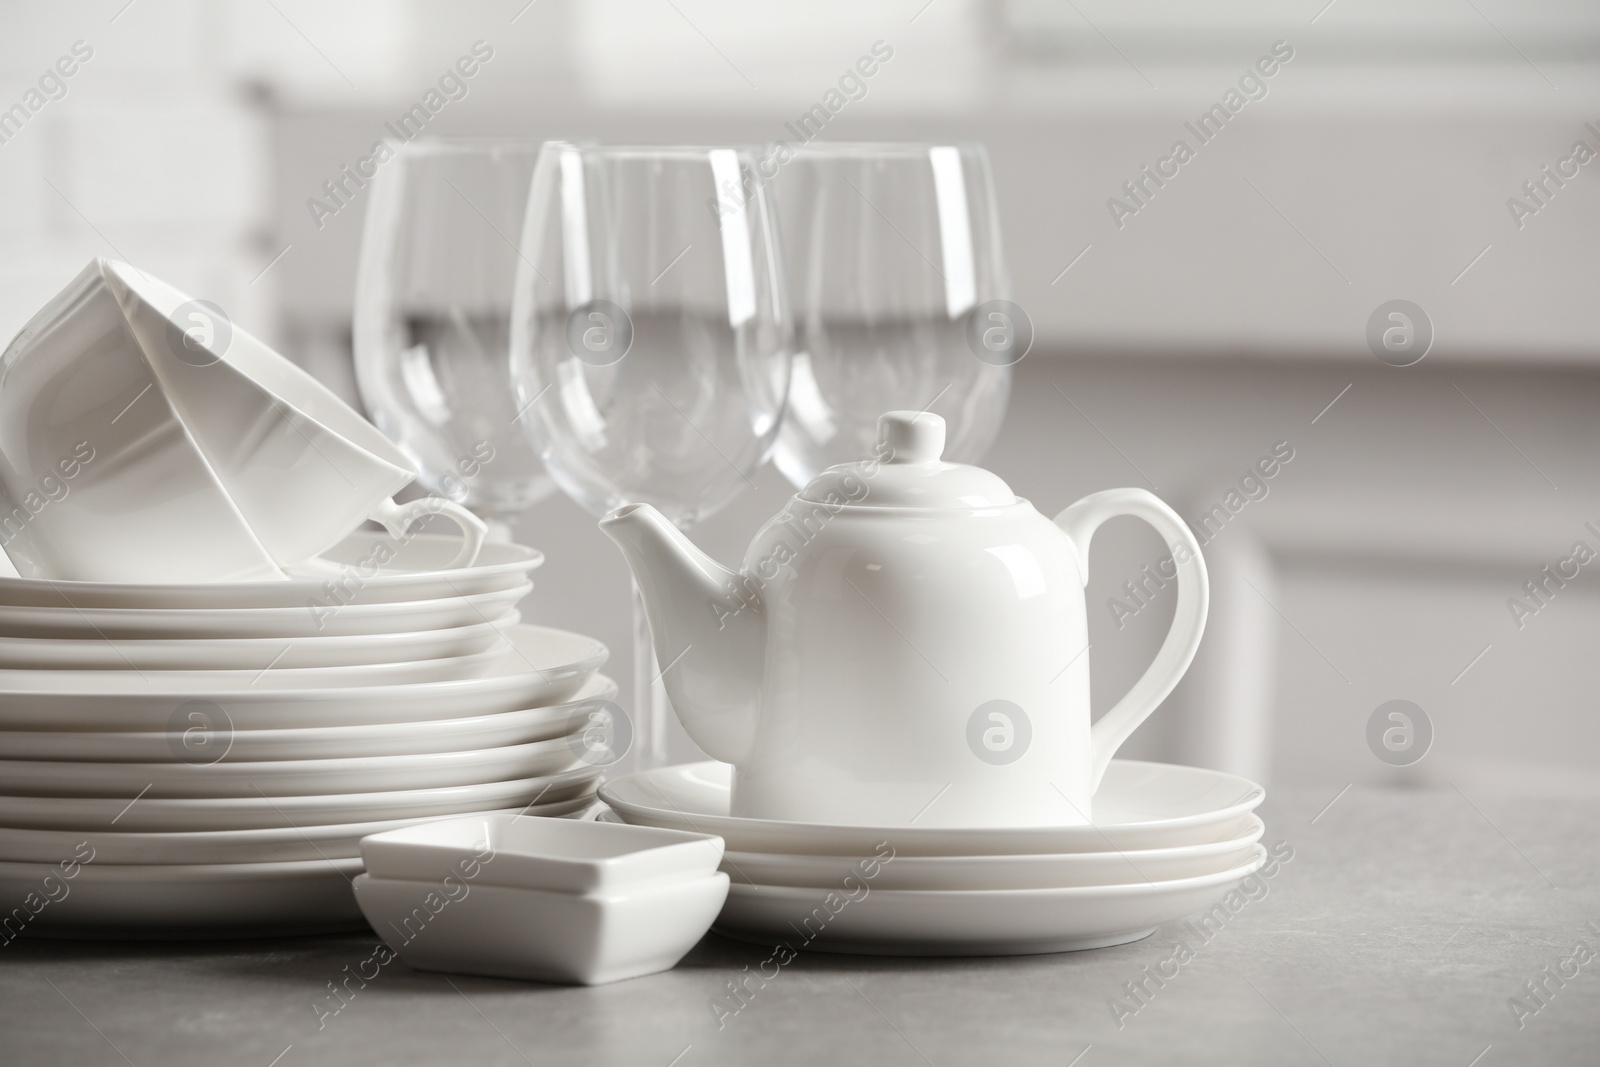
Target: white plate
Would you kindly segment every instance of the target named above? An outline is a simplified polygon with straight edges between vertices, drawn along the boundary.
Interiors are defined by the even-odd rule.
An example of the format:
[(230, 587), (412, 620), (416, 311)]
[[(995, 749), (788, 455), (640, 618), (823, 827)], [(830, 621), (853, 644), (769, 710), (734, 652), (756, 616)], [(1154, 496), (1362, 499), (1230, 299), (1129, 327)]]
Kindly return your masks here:
[(69, 762), (0, 759), (0, 793), (13, 796), (72, 797), (214, 798), (308, 796), (448, 787), (555, 774), (579, 766), (583, 745), (581, 734), (514, 746), (399, 756), (208, 763), (165, 762), (157, 763)]
[[(95, 864), (124, 865), (237, 863), (349, 858), (360, 856), (359, 843), (364, 836), (436, 821), (456, 819), (461, 816), (445, 815), (339, 824), (226, 831), (143, 833), (18, 829), (0, 828), (0, 861), (55, 863), (80, 852), (80, 846), (88, 845)], [(587, 795), (529, 808), (500, 809), (506, 814), (551, 817), (581, 814), (591, 802)]]
[(1248, 861), (1231, 869), (1191, 878), (1121, 885), (984, 891), (896, 891), (875, 888), (870, 881), (847, 890), (856, 899), (847, 900), (845, 886), (829, 889), (734, 884), (714, 930), (727, 936), (769, 945), (781, 941), (794, 950), (928, 956), (1016, 955), (1078, 950), (1122, 944), (1148, 936), (1160, 924), (1181, 918), (1214, 903), (1235, 883), (1261, 867), (1267, 850), (1256, 844)]
[[(289, 688), (339, 688), (432, 682), (481, 676), (508, 649), (507, 643), (501, 642), (481, 651), (440, 659), (318, 667), (286, 667), (272, 663), (251, 669), (34, 669), (0, 668), (0, 699), (11, 693), (39, 692), (101, 694), (195, 686), (213, 689), (268, 687), (278, 690)], [(279, 648), (286, 653), (288, 646), (279, 641)]]
[(73, 878), (64, 880), (58, 864), (0, 862), (0, 899), (11, 901), (46, 900), (41, 888), (51, 876), (59, 899), (41, 904), (23, 928), (24, 935), (43, 936), (176, 939), (227, 936), (275, 936), (365, 928), (349, 883), (363, 870), (360, 858), (322, 860), (201, 865), (136, 865), (80, 864)]
[(470, 813), (561, 800), (590, 795), (602, 769), (586, 766), (560, 774), (501, 782), (426, 789), (313, 796), (188, 799), (26, 797), (0, 796), (0, 827), (141, 833), (256, 829), (320, 825)]
[(85, 608), (0, 605), (0, 634), (24, 637), (52, 637), (79, 640), (97, 639), (272, 638), (348, 637), (457, 627), (501, 620), (533, 587), (525, 582), (510, 588), (463, 597), (457, 596), (382, 604), (350, 604), (334, 610), (313, 610), (307, 606), (259, 608)]
[[(1232, 840), (1185, 846), (1127, 851), (1047, 854), (956, 856), (899, 856), (878, 865), (870, 886), (875, 890), (980, 890), (1041, 889), (1153, 882), (1206, 875), (1238, 866), (1248, 861), (1265, 828), (1260, 819), (1251, 814), (1249, 831)], [(861, 879), (860, 858), (751, 852), (725, 852), (722, 868), (735, 883), (832, 889), (840, 886), (847, 875)]]
[[(235, 763), (256, 760), (287, 760), (410, 755), (521, 744), (569, 734), (577, 726), (574, 716), (585, 714), (595, 701), (614, 701), (618, 686), (604, 675), (595, 675), (568, 701), (559, 704), (464, 718), (400, 723), (300, 729), (227, 730), (218, 723), (205, 724), (204, 719), (182, 721), (172, 730), (118, 731), (0, 731), (0, 755), (19, 760), (135, 762), (194, 761), (222, 751), (219, 763)], [(203, 731), (197, 735), (191, 732), (197, 725)]]
[[(400, 684), (376, 667), (369, 686), (309, 687), (290, 678), (308, 671), (224, 672), (0, 672), (0, 729), (103, 730), (181, 730), (190, 712), (205, 713), (240, 730), (357, 725), (473, 716), (549, 704), (568, 699), (583, 686), (608, 657), (605, 645), (589, 637), (552, 628), (517, 625), (506, 630), (512, 648), (474, 667), (478, 677)], [(240, 684), (226, 685), (215, 679), (232, 672), (243, 676)]]
[(514, 611), (498, 620), (445, 629), (338, 637), (141, 639), (129, 640), (0, 637), (0, 669), (157, 671), (170, 670), (251, 670), (344, 667), (435, 660), (484, 653), (502, 645), (503, 630), (519, 621), (520, 616)]
[(477, 562), (468, 568), (443, 569), (460, 547), (459, 536), (415, 535), (402, 542), (379, 532), (357, 531), (319, 560), (300, 568), (304, 573), (287, 581), (162, 585), (64, 581), (0, 577), (0, 604), (82, 608), (188, 608), (305, 607), (311, 603), (353, 603), (376, 604), (470, 595), (505, 589), (527, 582), (526, 574), (543, 563), (543, 554), (536, 549), (509, 543), (485, 544)]
[(1241, 777), (1202, 768), (1113, 759), (1094, 800), (1095, 825), (1058, 827), (970, 828), (842, 826), (729, 817), (730, 766), (712, 761), (662, 768), (617, 778), (602, 787), (601, 796), (625, 821), (721, 835), (730, 850), (854, 856), (870, 856), (880, 842), (888, 841), (900, 855), (1012, 855), (1030, 853), (1097, 852), (1178, 846), (1228, 840), (1244, 835), (1247, 816), (1265, 797), (1262, 787)]

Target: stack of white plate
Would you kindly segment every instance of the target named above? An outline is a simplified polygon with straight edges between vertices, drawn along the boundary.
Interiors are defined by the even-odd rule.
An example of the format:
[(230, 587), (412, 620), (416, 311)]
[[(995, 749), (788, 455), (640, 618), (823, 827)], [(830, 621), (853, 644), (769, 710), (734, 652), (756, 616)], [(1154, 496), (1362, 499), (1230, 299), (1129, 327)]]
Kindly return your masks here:
[(250, 932), (289, 933), (363, 925), (348, 883), (360, 870), (360, 837), (436, 817), (498, 809), (562, 816), (588, 807), (601, 769), (584, 731), (616, 687), (597, 672), (608, 655), (602, 643), (575, 633), (518, 624), (517, 602), (532, 588), (527, 576), (543, 556), (520, 545), (488, 545), (473, 567), (443, 569), (460, 544), (457, 538), (357, 533), (302, 575), (285, 582), (153, 586), (0, 578), (0, 902), (0, 935), (197, 936)]
[(718, 763), (685, 764), (619, 778), (601, 787), (600, 796), (622, 821), (720, 835), (727, 845), (722, 868), (732, 879), (731, 893), (714, 929), (731, 937), (801, 950), (907, 955), (988, 955), (1041, 953), (1118, 945), (1150, 935), (1157, 926), (1209, 906), (1264, 862), (1263, 823), (1251, 812), (1264, 798), (1262, 787), (1237, 776), (1191, 767), (1113, 759), (1094, 801), (1094, 825), (973, 829), (849, 826), (730, 817), (731, 767)]

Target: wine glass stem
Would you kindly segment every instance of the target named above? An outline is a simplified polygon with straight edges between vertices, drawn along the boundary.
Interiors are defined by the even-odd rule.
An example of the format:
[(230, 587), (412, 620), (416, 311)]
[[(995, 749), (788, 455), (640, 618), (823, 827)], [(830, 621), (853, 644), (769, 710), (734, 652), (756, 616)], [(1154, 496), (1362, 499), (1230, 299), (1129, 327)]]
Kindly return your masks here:
[(665, 765), (667, 761), (667, 728), (669, 703), (654, 650), (652, 635), (642, 595), (636, 580), (633, 584), (634, 644), (634, 717), (633, 762), (636, 771)]

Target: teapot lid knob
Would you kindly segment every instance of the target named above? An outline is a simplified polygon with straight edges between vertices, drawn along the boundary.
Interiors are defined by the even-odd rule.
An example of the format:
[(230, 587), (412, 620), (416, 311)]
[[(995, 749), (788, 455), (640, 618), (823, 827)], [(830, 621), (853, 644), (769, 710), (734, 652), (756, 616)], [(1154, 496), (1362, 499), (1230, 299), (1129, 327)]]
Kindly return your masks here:
[(900, 464), (932, 462), (939, 459), (944, 449), (946, 433), (945, 420), (939, 415), (924, 411), (891, 411), (880, 416), (878, 427), (878, 451), (888, 463)]

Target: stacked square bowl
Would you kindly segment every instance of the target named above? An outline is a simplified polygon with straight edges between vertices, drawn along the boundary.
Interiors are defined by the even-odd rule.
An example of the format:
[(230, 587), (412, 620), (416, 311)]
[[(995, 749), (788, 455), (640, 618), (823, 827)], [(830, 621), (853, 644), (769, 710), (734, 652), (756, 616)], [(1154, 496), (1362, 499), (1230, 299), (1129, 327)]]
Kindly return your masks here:
[(362, 870), (358, 842), (364, 835), (461, 813), (503, 810), (562, 816), (587, 808), (609, 753), (595, 728), (615, 711), (613, 683), (598, 673), (607, 650), (591, 637), (519, 623), (517, 609), (543, 556), (521, 545), (487, 544), (475, 565), (449, 569), (459, 538), (356, 533), (289, 581), (150, 586), (0, 577), (0, 901), (0, 941), (26, 933), (78, 936), (206, 936), (254, 932), (278, 934), (362, 926), (349, 883)]

